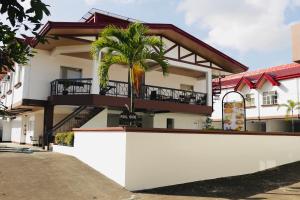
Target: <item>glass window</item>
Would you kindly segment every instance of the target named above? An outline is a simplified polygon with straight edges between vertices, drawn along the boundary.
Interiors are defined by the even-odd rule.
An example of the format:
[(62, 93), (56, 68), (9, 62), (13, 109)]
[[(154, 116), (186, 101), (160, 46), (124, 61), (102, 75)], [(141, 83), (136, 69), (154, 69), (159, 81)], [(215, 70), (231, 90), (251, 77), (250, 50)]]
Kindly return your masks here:
[(78, 68), (64, 67), (62, 65), (61, 70), (61, 78), (64, 79), (77, 79), (82, 77), (82, 69)]
[(274, 105), (278, 104), (278, 95), (276, 91), (269, 91), (267, 92), (263, 92), (263, 105)]
[(180, 85), (180, 89), (182, 90), (193, 91), (194, 89), (193, 85), (181, 84)]
[(246, 94), (246, 107), (250, 107), (255, 106), (255, 99), (254, 94)]

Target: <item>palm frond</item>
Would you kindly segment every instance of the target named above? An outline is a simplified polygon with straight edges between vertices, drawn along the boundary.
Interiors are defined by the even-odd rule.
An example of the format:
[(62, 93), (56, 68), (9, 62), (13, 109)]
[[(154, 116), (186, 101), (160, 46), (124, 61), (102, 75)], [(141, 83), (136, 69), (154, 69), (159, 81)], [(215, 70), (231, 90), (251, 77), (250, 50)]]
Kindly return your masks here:
[(121, 64), (126, 65), (128, 64), (128, 60), (122, 55), (118, 55), (106, 54), (100, 63), (98, 69), (98, 75), (101, 88), (102, 87), (106, 87), (109, 80), (109, 69), (111, 65), (116, 64)]
[(102, 50), (106, 49), (106, 51), (114, 52), (112, 51), (114, 51), (122, 53), (127, 50), (120, 44), (120, 43), (114, 40), (110, 39), (106, 37), (101, 37), (103, 38), (100, 38), (96, 41), (92, 43), (91, 51), (92, 55), (95, 59), (97, 59), (99, 58), (99, 54)]
[(108, 26), (104, 29), (103, 29), (101, 33), (99, 34), (100, 38), (103, 37), (108, 38), (112, 38), (117, 40), (121, 43), (126, 43), (128, 42), (128, 38), (125, 31), (123, 31), (125, 30), (113, 25), (110, 25)]
[(277, 110), (278, 110), (282, 107), (290, 108), (289, 107), (289, 105), (287, 104), (280, 104), (277, 106)]
[(168, 63), (162, 54), (152, 51), (146, 51), (148, 52), (144, 52), (143, 59), (146, 60), (150, 60), (155, 62), (161, 66), (162, 70), (164, 76), (168, 74), (168, 65), (169, 67)]
[(292, 100), (287, 100), (288, 104), (291, 108), (294, 108), (296, 106), (296, 102)]
[[(163, 43), (159, 38), (152, 36), (147, 36), (148, 28), (142, 24), (138, 23), (133, 23), (128, 25), (128, 29), (122, 29), (118, 27), (114, 26), (109, 26), (102, 30), (102, 32), (98, 35), (100, 36), (96, 41), (92, 43), (91, 52), (94, 58), (99, 59), (100, 52), (105, 52), (101, 62), (99, 64), (98, 73), (100, 81), (100, 85), (104, 87), (107, 86), (108, 79), (109, 67), (113, 64), (125, 64), (131, 68), (135, 65), (137, 65), (145, 71), (147, 71), (149, 67), (149, 61), (153, 61), (161, 66), (164, 75), (166, 75), (168, 70), (168, 64), (164, 56), (164, 47)], [(159, 49), (159, 52), (154, 51), (153, 47)]]

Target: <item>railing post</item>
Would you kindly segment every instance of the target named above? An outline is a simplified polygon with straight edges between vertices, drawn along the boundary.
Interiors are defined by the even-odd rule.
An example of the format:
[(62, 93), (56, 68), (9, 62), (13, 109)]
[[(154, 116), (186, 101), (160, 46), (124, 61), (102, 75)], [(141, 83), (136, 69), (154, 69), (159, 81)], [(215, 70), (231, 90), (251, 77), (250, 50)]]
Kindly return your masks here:
[(119, 85), (121, 84), (115, 83), (115, 96), (118, 96), (118, 93), (119, 89), (117, 89), (121, 86)]

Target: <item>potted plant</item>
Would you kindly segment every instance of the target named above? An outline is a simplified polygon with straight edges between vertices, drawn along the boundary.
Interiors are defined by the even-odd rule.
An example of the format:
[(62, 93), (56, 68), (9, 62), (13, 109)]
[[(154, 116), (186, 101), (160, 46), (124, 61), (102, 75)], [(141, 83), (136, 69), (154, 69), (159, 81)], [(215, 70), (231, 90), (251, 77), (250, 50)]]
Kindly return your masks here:
[(61, 80), (60, 83), (61, 84), (63, 85), (63, 89), (62, 93), (63, 95), (67, 95), (69, 91), (68, 90), (68, 89), (71, 85), (72, 84), (70, 80)]

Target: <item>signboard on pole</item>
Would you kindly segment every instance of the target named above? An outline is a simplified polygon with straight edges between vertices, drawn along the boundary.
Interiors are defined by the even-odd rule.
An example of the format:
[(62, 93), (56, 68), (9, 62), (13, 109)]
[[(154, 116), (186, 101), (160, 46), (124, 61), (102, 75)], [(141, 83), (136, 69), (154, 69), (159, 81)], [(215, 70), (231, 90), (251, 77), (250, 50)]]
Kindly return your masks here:
[[(246, 131), (246, 120), (245, 103), (245, 99), (243, 95), (238, 92), (235, 91), (231, 91), (224, 95), (222, 101), (222, 124), (223, 130), (245, 131)], [(225, 97), (231, 93), (235, 93), (239, 95), (241, 100), (228, 101), (224, 102)]]
[(224, 121), (223, 119), (223, 124), (224, 130), (235, 130), (240, 131), (245, 130), (244, 123), (245, 125), (244, 107), (243, 102), (225, 102), (224, 104), (223, 115)]

